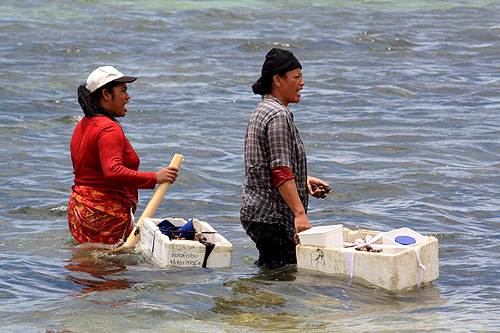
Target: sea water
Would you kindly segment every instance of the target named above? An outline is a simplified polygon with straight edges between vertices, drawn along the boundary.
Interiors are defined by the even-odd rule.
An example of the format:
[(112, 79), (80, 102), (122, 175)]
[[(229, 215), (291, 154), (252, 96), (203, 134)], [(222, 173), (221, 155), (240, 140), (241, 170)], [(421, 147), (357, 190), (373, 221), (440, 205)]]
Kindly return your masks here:
[[(11, 332), (75, 332), (190, 331), (194, 332), (305, 331), (499, 331), (500, 227), (500, 117), (498, 113), (500, 82), (500, 1), (196, 1), (2, 0), (0, 8), (0, 330)], [(259, 254), (239, 223), (239, 205), (244, 176), (243, 141), (248, 118), (259, 99), (250, 89), (259, 76), (264, 56), (273, 46), (292, 50), (303, 65), (305, 85), (300, 103), (289, 105), (307, 150), (309, 174), (327, 181), (333, 192), (324, 200), (311, 199), (308, 215), (313, 226), (341, 224), (351, 229), (363, 228), (384, 231), (405, 227), (439, 239), (440, 277), (433, 283), (410, 291), (391, 293), (338, 276), (334, 277), (289, 267), (276, 270), (261, 270), (253, 264)], [(136, 253), (113, 255), (93, 252), (76, 244), (67, 228), (66, 207), (73, 179), (69, 145), (73, 129), (82, 116), (75, 91), (95, 67), (108, 64), (140, 79), (128, 85), (131, 99), (126, 117), (120, 120), (126, 135), (141, 158), (142, 171), (155, 171), (169, 163), (175, 152), (186, 156), (177, 181), (169, 189), (154, 217), (198, 218), (210, 224), (234, 245), (232, 267), (225, 269), (159, 267), (146, 256)], [(143, 211), (154, 191), (140, 190), (139, 214)]]

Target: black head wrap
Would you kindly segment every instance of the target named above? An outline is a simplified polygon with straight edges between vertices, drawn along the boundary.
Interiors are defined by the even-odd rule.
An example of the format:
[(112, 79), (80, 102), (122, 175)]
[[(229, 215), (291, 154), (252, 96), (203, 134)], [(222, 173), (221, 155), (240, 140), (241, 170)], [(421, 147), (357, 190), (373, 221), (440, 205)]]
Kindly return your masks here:
[(285, 73), (291, 70), (298, 68), (302, 69), (301, 64), (291, 51), (277, 48), (273, 48), (267, 53), (265, 61), (262, 68), (261, 75), (258, 81), (254, 83), (252, 87), (255, 94), (264, 94), (269, 93), (270, 86), (270, 82), (272, 78), (275, 74), (280, 74)]

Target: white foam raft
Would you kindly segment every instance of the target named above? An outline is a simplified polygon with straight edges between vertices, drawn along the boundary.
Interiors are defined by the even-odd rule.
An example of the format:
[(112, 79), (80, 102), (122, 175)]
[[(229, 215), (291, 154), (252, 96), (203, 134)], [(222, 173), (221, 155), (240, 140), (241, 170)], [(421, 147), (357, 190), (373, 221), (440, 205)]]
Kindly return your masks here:
[[(398, 291), (409, 289), (434, 281), (439, 275), (438, 250), (438, 242), (436, 238), (431, 236), (422, 236), (418, 239), (416, 244), (403, 246), (391, 244), (386, 235), (391, 234), (361, 229), (354, 231), (341, 227), (342, 247), (307, 245), (297, 245), (297, 268), (317, 271), (332, 275), (337, 274), (346, 275), (356, 279), (360, 279), (385, 290)], [(368, 252), (355, 250), (354, 247), (346, 247), (360, 240), (365, 240), (364, 243), (370, 242), (371, 238), (375, 241), (371, 244), (374, 249), (380, 248), (383, 252)], [(401, 230), (413, 232), (410, 228), (402, 228)]]
[[(201, 232), (208, 242), (215, 246), (208, 246), (196, 240), (171, 240), (168, 236), (163, 234), (157, 226), (163, 219), (144, 218), (141, 230), (141, 236), (137, 248), (144, 253), (151, 256), (159, 264), (163, 266), (197, 266), (209, 268), (228, 267), (231, 265), (232, 253), (232, 244), (206, 222), (193, 219), (194, 228), (197, 232)], [(181, 226), (188, 222), (181, 218), (167, 218), (174, 226)]]

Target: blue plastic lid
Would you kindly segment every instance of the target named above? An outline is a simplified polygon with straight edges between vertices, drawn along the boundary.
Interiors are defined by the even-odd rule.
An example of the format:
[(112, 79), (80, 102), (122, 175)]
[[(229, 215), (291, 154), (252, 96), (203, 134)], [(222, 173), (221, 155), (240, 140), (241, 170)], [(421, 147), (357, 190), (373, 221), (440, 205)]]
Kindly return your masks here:
[(395, 239), (396, 242), (403, 245), (408, 245), (416, 243), (416, 241), (414, 238), (410, 236), (406, 236), (402, 235), (403, 236), (397, 236)]

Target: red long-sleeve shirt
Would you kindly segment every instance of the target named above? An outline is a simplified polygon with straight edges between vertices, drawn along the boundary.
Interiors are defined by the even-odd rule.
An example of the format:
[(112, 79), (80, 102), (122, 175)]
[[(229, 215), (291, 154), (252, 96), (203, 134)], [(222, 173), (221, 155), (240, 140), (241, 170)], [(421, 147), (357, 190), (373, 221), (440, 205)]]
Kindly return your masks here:
[(90, 118), (84, 117), (75, 128), (71, 142), (71, 154), (75, 176), (74, 184), (95, 187), (109, 196), (123, 201), (127, 207), (135, 207), (138, 201), (138, 188), (153, 189), (156, 184), (156, 172), (138, 172), (140, 160), (125, 136), (119, 124), (104, 116)]

